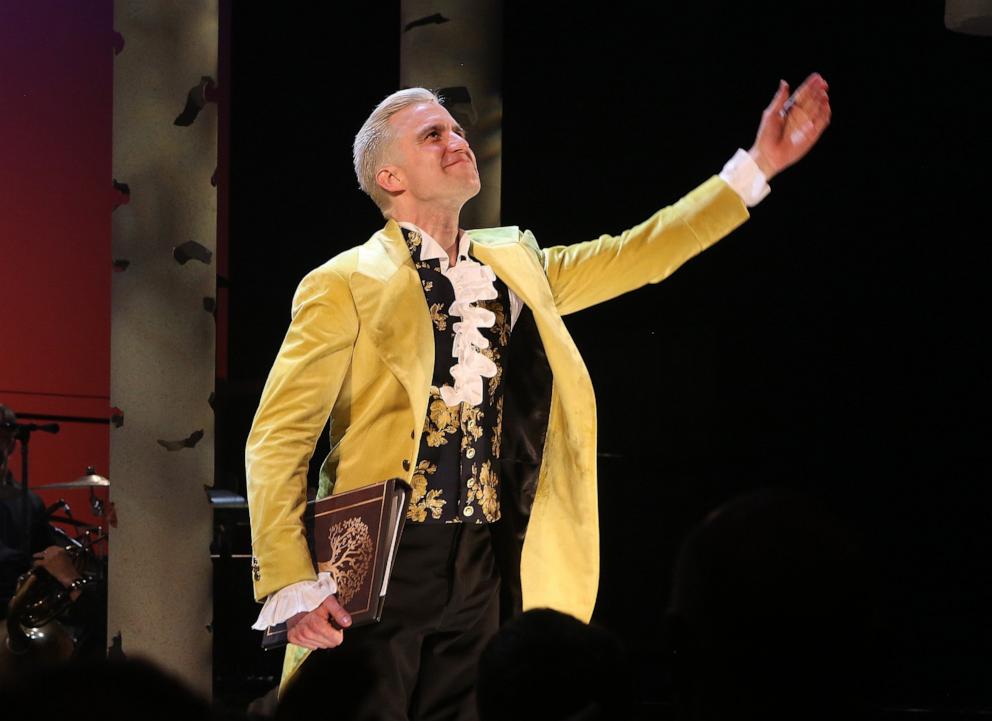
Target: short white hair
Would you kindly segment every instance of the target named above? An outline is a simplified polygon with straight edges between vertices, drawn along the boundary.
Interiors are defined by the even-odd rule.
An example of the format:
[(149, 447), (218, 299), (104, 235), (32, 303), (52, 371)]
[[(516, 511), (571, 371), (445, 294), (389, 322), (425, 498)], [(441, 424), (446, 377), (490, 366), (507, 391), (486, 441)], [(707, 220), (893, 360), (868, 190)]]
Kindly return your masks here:
[(407, 107), (424, 102), (435, 102), (442, 105), (442, 98), (436, 93), (425, 88), (415, 87), (394, 92), (379, 103), (364, 123), (355, 137), (353, 145), (353, 159), (355, 172), (361, 189), (367, 193), (387, 218), (390, 195), (378, 185), (376, 175), (383, 165), (385, 153), (393, 138), (390, 118)]

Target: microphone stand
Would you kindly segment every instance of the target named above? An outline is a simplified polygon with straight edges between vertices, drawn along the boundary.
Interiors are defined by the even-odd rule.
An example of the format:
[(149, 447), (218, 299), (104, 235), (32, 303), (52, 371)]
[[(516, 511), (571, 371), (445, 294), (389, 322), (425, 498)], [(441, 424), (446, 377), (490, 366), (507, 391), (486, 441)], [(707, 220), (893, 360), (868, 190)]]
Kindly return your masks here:
[[(17, 423), (15, 427), (15, 438), (21, 441), (22, 457), (21, 498), (23, 506), (23, 515), (25, 534), (23, 549), (26, 554), (30, 555), (31, 536), (30, 517), (30, 499), (28, 493), (28, 450), (30, 434), (35, 431), (41, 431), (51, 433), (58, 433), (60, 429), (59, 423), (47, 423), (42, 425)], [(110, 424), (110, 418), (103, 418), (27, 413), (22, 413), (17, 416), (22, 419), (26, 419), (98, 424)]]

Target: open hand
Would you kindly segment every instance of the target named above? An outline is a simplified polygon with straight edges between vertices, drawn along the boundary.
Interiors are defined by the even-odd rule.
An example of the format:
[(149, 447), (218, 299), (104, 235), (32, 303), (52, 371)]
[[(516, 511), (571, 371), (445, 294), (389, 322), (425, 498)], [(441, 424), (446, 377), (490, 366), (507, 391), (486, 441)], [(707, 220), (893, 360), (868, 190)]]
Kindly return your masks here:
[(754, 144), (749, 153), (768, 179), (800, 160), (814, 145), (830, 122), (831, 110), (827, 94), (828, 84), (819, 73), (811, 73), (790, 98), (788, 83), (782, 80), (775, 95), (763, 114)]
[(336, 647), (343, 642), (343, 629), (351, 625), (351, 618), (333, 594), (311, 611), (297, 614), (287, 620), (287, 638), (290, 643), (311, 649)]

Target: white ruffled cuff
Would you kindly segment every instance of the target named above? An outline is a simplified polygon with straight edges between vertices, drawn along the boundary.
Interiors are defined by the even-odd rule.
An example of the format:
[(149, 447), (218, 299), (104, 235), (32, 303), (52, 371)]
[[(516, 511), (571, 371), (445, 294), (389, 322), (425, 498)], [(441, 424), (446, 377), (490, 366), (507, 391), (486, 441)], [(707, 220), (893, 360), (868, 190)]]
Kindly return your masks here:
[(764, 174), (750, 155), (741, 148), (734, 155), (725, 165), (719, 176), (739, 195), (748, 207), (752, 207), (758, 204), (771, 191)]
[(489, 341), (479, 332), (479, 328), (492, 328), (495, 322), (495, 315), (489, 310), (471, 305), (480, 300), (496, 299), (498, 295), (494, 285), (496, 277), (492, 269), (470, 258), (461, 260), (446, 273), (454, 288), (456, 300), (449, 309), (449, 314), (460, 317), (461, 321), (453, 323), (452, 328), (454, 332), (452, 355), (458, 362), (450, 369), (455, 386), (445, 385), (439, 389), (442, 400), (449, 406), (457, 406), (461, 401), (476, 407), (482, 402), (483, 388), (482, 377), (490, 378), (496, 375), (497, 369), (493, 362), (479, 351), (489, 347)]
[(329, 572), (321, 572), (315, 581), (303, 581), (291, 584), (270, 595), (265, 602), (259, 615), (252, 628), (263, 632), (269, 627), (285, 621), (298, 613), (311, 611), (321, 604), (327, 597), (337, 592), (337, 585)]

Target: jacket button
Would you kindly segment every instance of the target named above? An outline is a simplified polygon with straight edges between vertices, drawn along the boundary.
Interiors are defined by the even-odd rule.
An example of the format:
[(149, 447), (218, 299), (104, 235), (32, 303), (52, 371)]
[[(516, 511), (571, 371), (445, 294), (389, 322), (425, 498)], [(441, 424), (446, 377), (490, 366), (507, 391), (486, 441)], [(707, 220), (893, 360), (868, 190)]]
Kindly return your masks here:
[(402, 466), (405, 472), (410, 470), (410, 462), (407, 458), (402, 461)]

